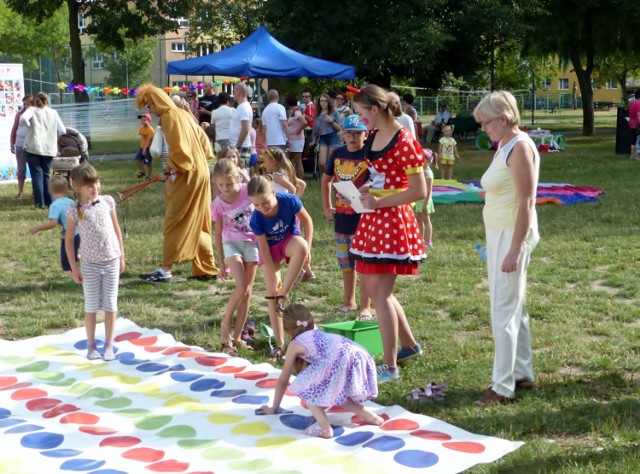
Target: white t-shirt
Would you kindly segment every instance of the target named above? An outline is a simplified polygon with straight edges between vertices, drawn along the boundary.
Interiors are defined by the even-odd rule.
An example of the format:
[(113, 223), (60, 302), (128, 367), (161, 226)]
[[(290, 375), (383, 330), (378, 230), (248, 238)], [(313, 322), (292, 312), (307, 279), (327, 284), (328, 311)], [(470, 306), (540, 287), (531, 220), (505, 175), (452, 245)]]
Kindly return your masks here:
[(285, 108), (280, 103), (272, 102), (266, 106), (262, 114), (262, 121), (266, 131), (266, 142), (267, 146), (286, 145), (287, 137), (282, 127), (281, 120), (287, 121)]
[(222, 105), (212, 112), (211, 119), (211, 124), (215, 124), (216, 134), (216, 140), (224, 140), (229, 138), (229, 132), (230, 122), (234, 113), (235, 109), (232, 108), (226, 105)]
[[(231, 119), (229, 129), (229, 138), (231, 146), (236, 146), (242, 127), (242, 121), (247, 121), (250, 129), (252, 124), (253, 111), (248, 101), (246, 101), (239, 104), (235, 110)], [(251, 143), (249, 129), (247, 129), (247, 134), (242, 144), (240, 144), (241, 148), (251, 148)]]
[(411, 117), (405, 113), (402, 113), (402, 115), (398, 117), (396, 117), (396, 121), (398, 121), (398, 122), (409, 130), (414, 139), (416, 139), (415, 132), (415, 128), (414, 123)]

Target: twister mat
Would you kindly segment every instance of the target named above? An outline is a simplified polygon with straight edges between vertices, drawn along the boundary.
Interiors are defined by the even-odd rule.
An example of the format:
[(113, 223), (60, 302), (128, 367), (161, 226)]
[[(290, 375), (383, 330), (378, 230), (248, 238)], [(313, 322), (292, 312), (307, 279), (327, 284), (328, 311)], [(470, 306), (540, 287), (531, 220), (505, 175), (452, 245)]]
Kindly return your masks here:
[[(117, 359), (113, 362), (89, 361), (84, 357), (86, 346), (84, 327), (66, 333), (19, 341), (1, 341), (0, 350), (0, 473), (47, 473), (74, 472), (108, 474), (161, 472), (201, 474), (252, 473), (268, 474), (363, 473), (460, 472), (476, 464), (492, 462), (518, 448), (521, 443), (473, 434), (427, 416), (415, 415), (398, 406), (386, 407), (371, 403), (370, 407), (387, 420), (380, 428), (361, 424), (359, 418), (333, 408), (329, 417), (335, 428), (335, 438), (327, 440), (304, 436), (301, 431), (314, 421), (297, 397), (286, 395), (281, 406), (287, 413), (276, 416), (256, 416), (256, 409), (270, 401), (279, 371), (267, 364), (252, 365), (249, 361), (182, 345), (162, 331), (142, 328), (125, 319), (118, 319), (116, 334)], [(100, 324), (97, 335), (104, 334)]]

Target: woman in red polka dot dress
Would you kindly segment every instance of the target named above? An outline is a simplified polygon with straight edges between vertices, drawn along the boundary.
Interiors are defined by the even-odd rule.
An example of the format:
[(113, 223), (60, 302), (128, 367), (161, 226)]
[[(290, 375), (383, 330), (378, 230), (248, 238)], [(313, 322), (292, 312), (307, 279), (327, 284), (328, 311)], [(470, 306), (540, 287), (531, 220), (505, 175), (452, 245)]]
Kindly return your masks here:
[(364, 207), (374, 211), (362, 214), (350, 252), (356, 260), (356, 269), (362, 276), (364, 289), (373, 299), (381, 332), (384, 351), (382, 365), (378, 367), (378, 383), (399, 378), (398, 362), (420, 356), (423, 350), (415, 340), (403, 309), (393, 293), (394, 286), (397, 275), (414, 275), (418, 273), (417, 265), (425, 260), (424, 243), (410, 204), (425, 197), (427, 189), (422, 166), (424, 161), (421, 147), (408, 130), (395, 121), (394, 108), (400, 105), (393, 102), (385, 90), (375, 85), (368, 85), (354, 98), (356, 110), (362, 122), (372, 131), (365, 145), (366, 158), (371, 176), (369, 190), (361, 195), (361, 201)]

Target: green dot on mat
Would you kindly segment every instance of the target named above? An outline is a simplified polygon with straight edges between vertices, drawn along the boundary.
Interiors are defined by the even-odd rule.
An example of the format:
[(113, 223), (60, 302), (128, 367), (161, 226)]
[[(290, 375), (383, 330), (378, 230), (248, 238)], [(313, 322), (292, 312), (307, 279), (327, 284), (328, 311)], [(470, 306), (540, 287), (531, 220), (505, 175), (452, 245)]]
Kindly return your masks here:
[(266, 448), (277, 447), (295, 442), (297, 438), (282, 436), (276, 436), (274, 437), (269, 437), (261, 438), (256, 441), (256, 447), (262, 448)]
[(249, 423), (242, 423), (237, 425), (232, 428), (231, 433), (234, 434), (240, 434), (256, 436), (261, 436), (268, 433), (272, 430), (267, 423), (261, 422), (251, 422)]
[(235, 449), (231, 449), (227, 447), (213, 447), (203, 451), (201, 454), (202, 458), (213, 460), (229, 460), (240, 459), (244, 457), (244, 453), (241, 451)]
[(264, 459), (255, 459), (248, 461), (240, 460), (229, 463), (229, 467), (235, 470), (249, 471), (253, 471), (262, 470), (268, 468), (272, 466), (272, 462), (268, 460)]
[(75, 378), (70, 378), (66, 379), (57, 381), (50, 381), (46, 383), (49, 385), (63, 387), (65, 387), (70, 386), (77, 382)]
[(115, 413), (122, 416), (131, 418), (135, 418), (147, 415), (149, 412), (149, 410), (137, 408), (131, 408), (129, 409), (124, 409), (116, 411)]
[(12, 365), (23, 365), (28, 363), (34, 359), (34, 357), (18, 356), (2, 356), (1, 358), (0, 356), (0, 361), (5, 362)]
[(36, 372), (32, 374), (35, 377), (42, 380), (49, 381), (58, 381), (64, 379), (65, 376), (64, 373), (55, 371), (42, 371), (40, 372)]
[(211, 423), (216, 424), (231, 424), (236, 423), (244, 419), (246, 417), (242, 416), (233, 415), (222, 413), (217, 413), (208, 416), (207, 418)]
[(107, 399), (113, 397), (113, 391), (105, 388), (99, 387), (94, 387), (81, 395), (79, 398), (82, 399), (92, 398)]
[(196, 430), (190, 426), (184, 425), (176, 425), (168, 427), (157, 433), (157, 436), (167, 438), (171, 437), (182, 438), (190, 438), (196, 436)]
[(153, 430), (158, 429), (164, 426), (172, 420), (172, 416), (168, 416), (152, 416), (146, 417), (138, 422), (134, 423), (136, 427), (143, 430)]
[(187, 439), (179, 440), (177, 443), (181, 448), (186, 449), (193, 449), (204, 448), (212, 446), (219, 441), (217, 440), (209, 440)]
[(90, 384), (89, 384), (82, 382), (80, 382), (73, 385), (67, 389), (67, 392), (77, 395), (83, 394), (89, 390), (94, 387)]
[(45, 361), (36, 361), (36, 362), (18, 367), (15, 370), (18, 372), (40, 372), (46, 370), (49, 366), (49, 362)]
[(94, 403), (96, 405), (101, 406), (105, 408), (115, 409), (120, 408), (124, 408), (131, 405), (132, 401), (128, 398), (122, 397), (118, 397), (105, 400), (100, 400)]

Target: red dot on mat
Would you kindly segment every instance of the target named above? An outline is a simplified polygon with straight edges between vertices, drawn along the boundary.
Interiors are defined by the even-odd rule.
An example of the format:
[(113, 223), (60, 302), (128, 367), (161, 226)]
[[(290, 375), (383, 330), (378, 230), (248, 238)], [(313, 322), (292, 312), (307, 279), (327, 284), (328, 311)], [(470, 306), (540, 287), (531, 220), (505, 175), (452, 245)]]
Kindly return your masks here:
[(189, 473), (187, 474), (216, 474), (212, 471), (194, 471)]
[(102, 440), (99, 445), (101, 447), (120, 447), (118, 448), (130, 447), (140, 443), (141, 439), (131, 436), (114, 436)]
[(164, 451), (147, 448), (135, 448), (127, 451), (122, 454), (123, 457), (129, 459), (144, 462), (153, 462), (158, 461), (164, 457)]
[(39, 398), (47, 396), (49, 394), (45, 391), (40, 389), (34, 388), (26, 388), (17, 390), (11, 395), (11, 399), (18, 401), (19, 400), (27, 400)]
[(126, 333), (120, 334), (114, 338), (114, 342), (130, 341), (134, 339), (138, 339), (143, 334), (140, 332), (128, 332)]
[(62, 401), (57, 399), (49, 398), (39, 398), (28, 401), (26, 405), (27, 409), (31, 411), (41, 411), (48, 410), (62, 403)]
[(146, 469), (150, 470), (154, 472), (183, 472), (187, 470), (189, 466), (189, 463), (176, 461), (177, 460), (166, 460), (146, 466)]
[(149, 336), (142, 338), (134, 339), (130, 341), (131, 343), (137, 346), (149, 346), (153, 344), (157, 341), (157, 336)]
[(63, 414), (74, 412), (80, 410), (80, 408), (74, 405), (70, 404), (61, 404), (42, 414), (43, 418), (53, 418)]
[(196, 357), (195, 362), (203, 366), (209, 367), (213, 367), (222, 365), (226, 363), (228, 359), (219, 357), (209, 356), (205, 356), (203, 357)]
[(411, 420), (399, 418), (385, 422), (380, 428), (383, 430), (388, 431), (409, 430), (413, 430), (418, 429), (420, 425), (416, 422)]
[(171, 355), (175, 353), (187, 351), (190, 351), (191, 348), (187, 346), (175, 346), (166, 349), (163, 352), (164, 355)]
[(28, 387), (32, 385), (30, 382), (19, 382), (21, 383), (17, 383), (0, 388), (0, 391), (6, 391), (15, 390)]
[(477, 454), (485, 451), (485, 446), (479, 443), (473, 442), (469, 442), (462, 441), (458, 442), (446, 442), (442, 444), (442, 446), (452, 450), (467, 453)]
[(183, 350), (185, 351), (180, 351), (177, 355), (177, 357), (182, 358), (194, 358), (202, 356), (203, 352), (196, 352), (188, 350)]
[(226, 367), (221, 367), (215, 370), (215, 372), (226, 374), (229, 374), (241, 372), (245, 369), (245, 367), (231, 366), (224, 366)]
[(153, 353), (160, 352), (166, 349), (166, 346), (151, 346), (143, 348), (145, 351)]
[(308, 407), (307, 403), (303, 400), (301, 398), (300, 403), (300, 404), (303, 408), (308, 409)]
[(268, 373), (264, 372), (256, 371), (247, 371), (249, 372), (238, 373), (233, 376), (237, 378), (249, 380), (256, 380), (261, 379), (268, 376)]
[(422, 439), (429, 440), (446, 441), (452, 439), (452, 437), (445, 433), (434, 431), (422, 430), (411, 431), (410, 435), (418, 437)]
[(79, 412), (77, 413), (70, 413), (66, 415), (60, 419), (60, 423), (70, 423), (87, 425), (91, 425), (95, 424), (99, 421), (99, 417), (93, 414)]
[(12, 385), (16, 383), (18, 379), (16, 377), (10, 376), (1, 376), (0, 379), (0, 387), (3, 387)]
[(88, 434), (100, 436), (111, 435), (116, 433), (119, 431), (109, 428), (105, 427), (91, 426), (81, 426), (79, 429), (80, 431)]
[(264, 379), (255, 383), (256, 387), (261, 388), (273, 388), (276, 386), (278, 379), (270, 378), (266, 379)]
[[(351, 417), (351, 422), (359, 426), (363, 426), (367, 424), (368, 423), (365, 423), (364, 419), (358, 415), (355, 415)], [(384, 413), (381, 416), (385, 422), (389, 420), (389, 418), (388, 414)]]

